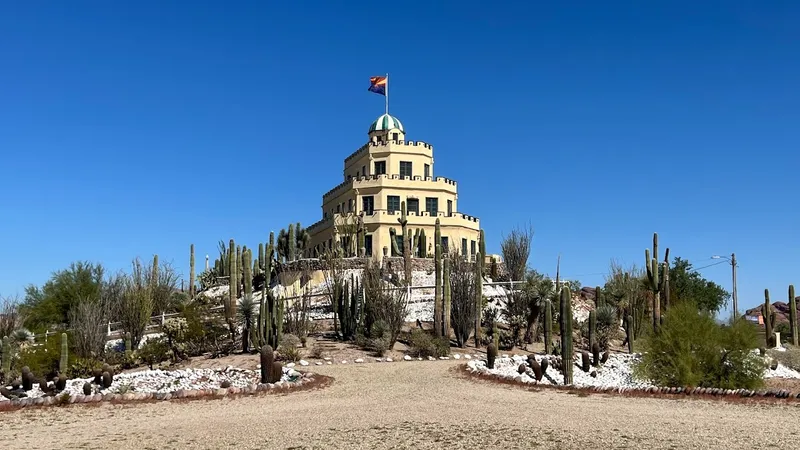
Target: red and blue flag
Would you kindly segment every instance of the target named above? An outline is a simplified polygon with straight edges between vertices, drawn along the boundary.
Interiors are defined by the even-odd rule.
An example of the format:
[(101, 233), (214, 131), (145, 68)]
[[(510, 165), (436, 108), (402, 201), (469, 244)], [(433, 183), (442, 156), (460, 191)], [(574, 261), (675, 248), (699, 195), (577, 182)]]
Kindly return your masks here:
[(388, 81), (388, 76), (374, 76), (370, 78), (370, 86), (368, 90), (375, 93), (386, 96), (386, 92)]

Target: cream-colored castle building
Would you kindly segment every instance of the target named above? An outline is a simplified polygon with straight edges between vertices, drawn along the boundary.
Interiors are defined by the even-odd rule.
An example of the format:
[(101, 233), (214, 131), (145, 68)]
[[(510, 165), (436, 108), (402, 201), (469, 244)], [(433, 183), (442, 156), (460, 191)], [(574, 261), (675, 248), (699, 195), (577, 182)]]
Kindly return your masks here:
[(391, 256), (390, 228), (395, 228), (398, 239), (402, 239), (398, 220), (401, 216), (401, 202), (406, 202), (408, 229), (415, 233), (417, 229), (424, 229), (427, 242), (427, 253), (432, 255), (434, 251), (434, 229), (436, 218), (440, 221), (443, 249), (474, 257), (478, 250), (480, 223), (478, 218), (462, 213), (458, 208), (457, 182), (451, 179), (434, 175), (433, 146), (425, 142), (405, 140), (405, 128), (396, 117), (384, 113), (369, 127), (369, 141), (344, 159), (343, 182), (323, 195), (322, 208), (322, 219), (307, 228), (312, 238), (310, 247), (318, 256), (338, 242), (343, 248), (352, 247), (350, 230), (353, 224), (362, 219), (365, 232), (363, 245), (367, 256), (381, 256), (385, 250)]

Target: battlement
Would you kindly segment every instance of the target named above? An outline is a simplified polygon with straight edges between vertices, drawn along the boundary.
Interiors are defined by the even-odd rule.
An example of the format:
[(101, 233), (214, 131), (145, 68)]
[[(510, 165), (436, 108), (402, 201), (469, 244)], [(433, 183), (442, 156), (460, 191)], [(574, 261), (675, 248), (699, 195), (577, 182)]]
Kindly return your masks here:
[[(330, 198), (333, 198), (347, 188), (348, 189), (359, 187), (366, 184), (374, 185), (381, 184), (385, 181), (395, 180), (400, 181), (415, 181), (423, 183), (434, 183), (452, 186), (454, 192), (457, 187), (457, 181), (445, 177), (401, 176), (398, 174), (382, 174), (380, 175), (372, 175), (353, 177), (341, 183), (323, 195), (323, 202)], [(380, 181), (377, 183), (373, 182)]]
[(345, 164), (352, 160), (360, 157), (369, 152), (369, 147), (386, 147), (391, 145), (402, 146), (421, 147), (427, 149), (433, 149), (432, 145), (422, 141), (403, 140), (391, 141), (372, 142), (372, 141), (365, 144), (357, 150), (345, 158)]
[[(436, 214), (432, 214), (427, 211), (422, 211), (418, 212), (412, 211), (408, 211), (406, 215), (409, 220), (413, 223), (413, 217), (434, 218), (439, 218), (442, 226), (455, 225), (460, 221), (466, 221), (478, 225), (481, 220), (477, 217), (455, 211), (451, 214), (441, 211)], [(394, 223), (401, 215), (401, 211), (393, 211), (378, 209), (374, 209), (370, 215), (364, 212), (360, 213), (367, 223), (382, 222), (387, 221)], [(337, 217), (344, 218), (355, 214), (351, 212), (341, 212), (320, 220), (311, 225), (307, 228), (309, 232), (313, 232), (326, 226), (333, 223)]]

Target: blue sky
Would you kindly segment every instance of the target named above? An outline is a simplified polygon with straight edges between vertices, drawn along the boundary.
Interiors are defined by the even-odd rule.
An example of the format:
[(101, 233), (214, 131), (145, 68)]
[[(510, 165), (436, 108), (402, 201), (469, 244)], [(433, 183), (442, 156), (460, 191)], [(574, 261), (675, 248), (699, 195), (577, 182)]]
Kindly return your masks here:
[[(763, 301), (763, 288), (770, 288), (774, 300), (785, 300), (788, 283), (800, 285), (797, 151), (800, 140), (800, 29), (800, 4), (788, 1), (684, 2), (503, 2), (501, 7), (478, 1), (396, 2), (209, 2), (85, 2), (5, 2), (0, 2), (0, 294), (22, 294), (25, 284), (45, 282), (51, 272), (77, 260), (101, 261), (112, 269), (127, 268), (132, 257), (158, 254), (188, 275), (189, 243), (214, 260), (218, 240), (232, 238), (251, 247), (294, 220), (308, 225), (320, 219), (321, 195), (341, 181), (342, 159), (365, 142), (368, 125), (383, 111), (383, 97), (367, 92), (369, 76), (390, 73), (390, 111), (404, 122), (409, 138), (434, 144), (437, 175), (459, 180), (459, 209), (481, 218), (490, 251), (498, 252), (502, 234), (528, 222), (535, 228), (531, 266), (554, 275), (557, 256), (562, 254), (562, 273), (591, 286), (601, 283), (611, 258), (641, 265), (654, 230), (659, 232), (662, 246), (702, 267), (715, 262), (710, 255), (738, 253), (740, 306), (749, 307)], [(702, 274), (730, 289), (730, 266), (723, 264), (702, 269)]]

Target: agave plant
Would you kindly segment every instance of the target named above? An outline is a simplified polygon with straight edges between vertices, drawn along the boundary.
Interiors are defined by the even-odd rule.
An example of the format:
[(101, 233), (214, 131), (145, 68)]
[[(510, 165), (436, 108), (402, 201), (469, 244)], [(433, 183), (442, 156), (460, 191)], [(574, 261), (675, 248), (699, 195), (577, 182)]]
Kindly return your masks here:
[(24, 328), (18, 328), (12, 332), (12, 333), (9, 337), (13, 345), (21, 347), (34, 342), (34, 334), (30, 331)]

